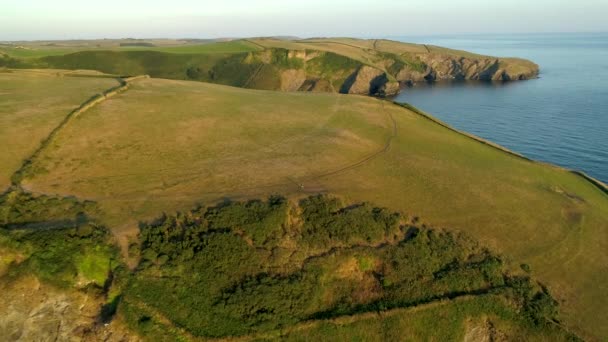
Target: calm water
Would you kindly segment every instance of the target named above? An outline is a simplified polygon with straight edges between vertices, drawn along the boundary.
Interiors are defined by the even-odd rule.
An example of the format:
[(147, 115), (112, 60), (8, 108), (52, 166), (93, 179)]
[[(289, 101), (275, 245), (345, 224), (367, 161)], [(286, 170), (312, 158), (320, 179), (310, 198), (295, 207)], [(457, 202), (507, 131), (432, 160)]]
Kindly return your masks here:
[(486, 55), (522, 57), (530, 59), (540, 65), (541, 70), (540, 79), (502, 84), (473, 83), (424, 84), (405, 89), (396, 100), (410, 103), (457, 128), (490, 140), (532, 158), (583, 171), (603, 181), (608, 183), (608, 33), (602, 34), (569, 34), (529, 35), (404, 37), (399, 40), (437, 45), (470, 51)]

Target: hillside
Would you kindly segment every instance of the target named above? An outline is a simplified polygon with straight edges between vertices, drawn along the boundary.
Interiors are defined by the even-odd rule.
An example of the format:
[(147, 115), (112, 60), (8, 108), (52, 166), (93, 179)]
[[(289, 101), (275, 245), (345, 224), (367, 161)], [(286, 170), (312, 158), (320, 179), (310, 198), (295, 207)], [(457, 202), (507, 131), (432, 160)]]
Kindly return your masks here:
[(398, 93), (401, 85), (424, 81), (431, 81), (452, 79), (463, 80), (509, 81), (533, 78), (538, 74), (538, 66), (529, 61), (512, 58), (500, 58), (485, 56), (433, 46), (402, 43), (388, 40), (326, 39), (291, 40), (268, 38), (258, 38), (232, 41), (159, 44), (155, 42), (142, 41), (98, 44), (72, 43), (39, 46), (0, 47), (4, 57), (0, 58), (0, 67), (27, 68), (91, 69), (118, 75), (148, 74), (154, 77), (181, 80), (193, 80), (256, 89), (291, 91), (304, 91), (378, 95), (392, 95)]
[[(129, 253), (141, 261), (129, 271), (120, 260), (109, 233), (90, 217), (98, 210), (92, 202), (79, 202), (72, 199), (41, 196), (34, 197), (17, 191), (0, 198), (0, 250), (3, 256), (0, 272), (0, 287), (4, 294), (0, 303), (0, 334), (10, 340), (68, 339), (117, 341), (132, 340), (201, 340), (238, 337), (244, 340), (300, 339), (319, 334), (327, 338), (339, 329), (338, 339), (347, 340), (357, 337), (369, 340), (397, 334), (420, 338), (456, 338), (470, 335), (486, 338), (569, 340), (576, 337), (560, 326), (556, 303), (546, 290), (523, 271), (508, 273), (500, 258), (465, 237), (418, 226), (408, 218), (364, 203), (345, 207), (339, 199), (327, 196), (312, 196), (295, 203), (275, 195), (266, 201), (227, 202), (214, 207), (198, 208), (171, 216), (164, 215), (149, 223), (142, 224), (139, 238), (130, 245)], [(428, 328), (439, 316), (451, 316), (442, 331)], [(73, 215), (81, 218), (76, 221), (68, 220)], [(363, 324), (374, 330), (361, 330)], [(28, 219), (37, 219), (35, 227)]]
[(91, 77), (67, 77), (59, 79), (54, 75), (63, 73), (59, 71), (31, 71), (15, 73), (4, 72), (0, 71), (0, 144), (3, 148), (0, 158), (0, 187), (2, 191), (10, 185), (10, 177), (21, 165), (39, 146), (41, 141), (47, 137), (62, 121), (68, 113), (95, 94), (120, 83), (111, 78)]
[[(239, 260), (263, 258), (256, 266), (271, 262), (289, 275), (289, 251), (297, 250), (322, 253), (322, 249), (302, 246), (303, 222), (297, 202), (322, 192), (341, 197), (341, 204), (328, 212), (346, 212), (364, 202), (404, 216), (400, 224), (424, 230), (428, 227), (445, 227), (447, 231), (464, 233), (501, 260), (498, 271), (502, 278), (528, 271), (559, 301), (559, 322), (581, 336), (601, 339), (608, 335), (604, 311), (607, 304), (602, 289), (606, 283), (606, 257), (608, 218), (608, 196), (586, 179), (562, 169), (529, 161), (454, 131), (409, 108), (371, 97), (262, 91), (193, 82), (152, 79), (133, 80), (129, 90), (104, 101), (65, 124), (16, 177), (21, 191), (90, 201), (96, 205), (73, 210), (67, 219), (46, 208), (47, 215), (34, 214), (51, 203), (20, 206), (15, 217), (4, 213), (4, 224), (21, 225), (49, 217), (57, 224), (77, 225), (88, 222), (73, 216), (82, 211), (98, 225), (106, 226), (117, 238), (130, 267), (141, 270), (141, 284), (151, 284), (149, 276), (185, 270), (168, 266), (174, 261), (161, 242), (155, 257), (140, 250), (153, 263), (138, 262), (138, 234), (165, 216), (168, 231), (190, 227), (205, 232), (213, 226), (205, 209), (227, 200), (264, 199), (277, 194), (285, 197), (294, 212), (280, 231), (295, 229), (294, 233), (271, 239), (250, 234), (243, 222), (212, 228), (212, 232), (237, 236), (251, 246), (268, 241), (272, 253), (244, 257)], [(432, 310), (453, 310), (463, 315), (453, 326), (457, 334), (465, 334), (468, 326), (513, 333), (533, 335), (517, 322), (520, 312), (506, 313), (499, 298), (459, 299), (459, 303), (436, 304), (413, 311), (398, 311), (420, 300), (411, 298), (380, 319), (403, 328), (403, 322), (416, 322), (421, 334), (433, 334), (427, 327), (433, 319)], [(285, 316), (294, 329), (310, 336), (342, 329), (373, 332), (382, 323), (351, 307), (337, 316), (321, 316), (319, 322), (302, 323), (302, 315)], [(341, 242), (337, 236), (313, 238), (327, 243), (324, 248), (359, 246), (378, 259), (382, 252), (374, 250), (385, 242), (399, 245), (403, 231), (390, 235), (352, 236)], [(169, 313), (152, 311), (134, 320), (149, 323), (152, 333), (157, 325), (185, 320)], [(257, 322), (238, 334), (273, 333), (274, 328)], [(241, 284), (243, 293), (267, 293), (254, 282)], [(140, 297), (134, 310), (148, 310), (151, 301)], [(454, 282), (472, 291), (490, 284)], [(185, 334), (218, 334), (190, 326)], [(49, 73), (46, 82), (64, 82), (65, 78)], [(19, 73), (0, 74), (1, 82), (11, 83), (11, 78)], [(462, 312), (486, 312), (490, 323), (482, 317)], [(118, 315), (128, 322), (130, 316), (118, 306)], [(29, 141), (28, 135), (15, 135), (14, 141)], [(268, 212), (254, 213), (255, 220), (263, 219)], [(278, 280), (259, 278), (266, 285)], [(361, 231), (370, 232), (371, 226), (364, 226)], [(172, 222), (180, 222), (187, 220), (172, 229)], [(307, 257), (295, 254), (296, 261)], [(241, 313), (248, 308), (233, 308)], [(439, 247), (438, 256), (446, 250)]]

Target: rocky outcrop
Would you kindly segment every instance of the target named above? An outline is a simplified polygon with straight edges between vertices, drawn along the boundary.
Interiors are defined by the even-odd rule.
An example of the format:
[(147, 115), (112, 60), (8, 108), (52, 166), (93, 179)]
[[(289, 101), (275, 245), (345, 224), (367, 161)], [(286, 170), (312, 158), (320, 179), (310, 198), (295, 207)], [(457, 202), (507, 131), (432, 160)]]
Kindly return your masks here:
[(289, 69), (281, 72), (281, 78), (280, 82), (281, 86), (281, 91), (298, 91), (302, 86), (307, 79), (305, 70), (300, 69)]
[(390, 81), (386, 73), (379, 69), (364, 65), (347, 78), (340, 90), (341, 93), (350, 94), (370, 95), (383, 96), (394, 95), (399, 92), (399, 83), (392, 81)]
[[(332, 73), (318, 73), (312, 65), (322, 65), (322, 70), (332, 59), (324, 59), (325, 52), (308, 50), (304, 51), (290, 50), (285, 52), (287, 60), (298, 60), (299, 68), (292, 68), (280, 71), (280, 91), (315, 91), (378, 96), (389, 96), (399, 94), (401, 85), (408, 85), (423, 81), (462, 80), (501, 81), (523, 80), (533, 78), (538, 75), (539, 69), (537, 65), (526, 60), (511, 58), (498, 58), (473, 55), (459, 56), (454, 54), (426, 53), (403, 56), (392, 54), (382, 54), (383, 59), (372, 65), (351, 60), (355, 65), (348, 68), (333, 68)], [(248, 62), (257, 61), (264, 63), (272, 63), (277, 60), (277, 50), (274, 54), (275, 58), (267, 51), (255, 54), (261, 57), (248, 58)], [(348, 58), (343, 55), (339, 58)]]
[(314, 92), (335, 92), (334, 88), (328, 80), (316, 78), (307, 79), (301, 86), (297, 91)]
[(104, 302), (102, 296), (94, 296), (83, 291), (72, 289), (57, 289), (42, 283), (32, 276), (27, 276), (11, 282), (0, 283), (0, 289), (3, 293), (0, 297), (0, 340), (15, 341), (139, 341), (139, 338), (133, 335), (120, 322), (112, 322), (106, 325), (101, 322), (99, 318), (100, 309)]
[(427, 53), (429, 54), (420, 54), (415, 57), (421, 62), (424, 67), (424, 71), (414, 70), (407, 66), (400, 70), (395, 76), (400, 83), (413, 83), (421, 81), (464, 80), (499, 81), (526, 80), (537, 77), (540, 68), (535, 64), (526, 60), (516, 59), (504, 59), (489, 57), (481, 57), (477, 58), (467, 57), (457, 57), (450, 55), (446, 55)]

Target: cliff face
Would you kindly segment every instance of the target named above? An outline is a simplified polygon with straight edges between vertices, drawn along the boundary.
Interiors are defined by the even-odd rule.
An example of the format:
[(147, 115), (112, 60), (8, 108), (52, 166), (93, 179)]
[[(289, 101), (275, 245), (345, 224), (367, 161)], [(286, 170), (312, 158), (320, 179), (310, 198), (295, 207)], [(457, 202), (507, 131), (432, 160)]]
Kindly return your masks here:
[(348, 94), (388, 96), (398, 93), (401, 85), (424, 81), (460, 80), (507, 81), (530, 79), (538, 75), (538, 65), (522, 59), (489, 57), (456, 50), (384, 40), (332, 39), (299, 40), (294, 41), (259, 39), (256, 44), (257, 51), (219, 54), (189, 54), (169, 53), (151, 50), (145, 51), (81, 51), (65, 55), (44, 57), (37, 59), (18, 60), (6, 55), (0, 55), (0, 67), (27, 68), (86, 69), (121, 75), (147, 74), (160, 78), (193, 80), (256, 89), (292, 91), (338, 92)]
[(480, 58), (457, 57), (446, 55), (425, 54), (417, 56), (420, 61), (425, 65), (425, 72), (417, 72), (404, 68), (396, 77), (401, 82), (416, 82), (426, 80), (430, 81), (445, 80), (471, 80), (494, 81), (501, 81), (524, 80), (534, 78), (538, 75), (539, 69), (537, 65), (531, 62), (517, 59)]
[[(295, 91), (337, 92), (347, 94), (390, 96), (399, 93), (400, 85), (426, 81), (459, 80), (502, 81), (524, 80), (536, 77), (539, 70), (537, 65), (529, 61), (518, 59), (507, 59), (479, 56), (464, 57), (447, 54), (428, 53), (404, 56), (384, 54), (374, 63), (366, 64), (350, 58), (321, 51), (284, 51), (279, 49), (272, 52), (252, 53), (245, 59), (248, 63), (262, 63), (268, 68), (277, 68), (278, 80), (275, 82), (268, 82), (273, 72), (258, 73), (251, 76), (251, 81), (246, 86), (253, 88), (262, 88), (266, 85), (279, 84), (273, 88), (263, 88), (272, 90)], [(278, 63), (276, 56), (285, 54), (283, 62)], [(288, 65), (289, 69), (284, 69), (284, 65)]]
[(295, 50), (271, 49), (261, 52), (250, 53), (243, 59), (243, 63), (255, 66), (247, 81), (243, 86), (250, 88), (287, 91), (336, 92), (347, 94), (352, 94), (382, 96), (395, 94), (399, 92), (399, 83), (382, 69), (362, 63), (350, 58), (329, 52), (309, 50), (304, 51)]
[(368, 66), (363, 66), (359, 68), (345, 81), (340, 90), (341, 93), (351, 94), (370, 95), (382, 96), (398, 94), (400, 88), (398, 82), (392, 81), (388, 78), (387, 74), (381, 70)]

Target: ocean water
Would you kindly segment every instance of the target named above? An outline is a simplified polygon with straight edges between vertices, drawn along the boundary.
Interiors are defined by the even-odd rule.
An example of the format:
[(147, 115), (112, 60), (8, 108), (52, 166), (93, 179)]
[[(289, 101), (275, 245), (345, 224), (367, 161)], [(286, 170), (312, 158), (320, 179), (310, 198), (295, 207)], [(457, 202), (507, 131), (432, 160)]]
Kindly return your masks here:
[(493, 141), (530, 158), (582, 171), (604, 182), (608, 182), (608, 33), (589, 34), (558, 34), (401, 37), (392, 39), (410, 42), (431, 44), (489, 55), (507, 57), (520, 57), (532, 60), (540, 66), (540, 77), (534, 80), (506, 83), (460, 82), (421, 84), (405, 89), (395, 100), (409, 103), (429, 113), (454, 127)]

